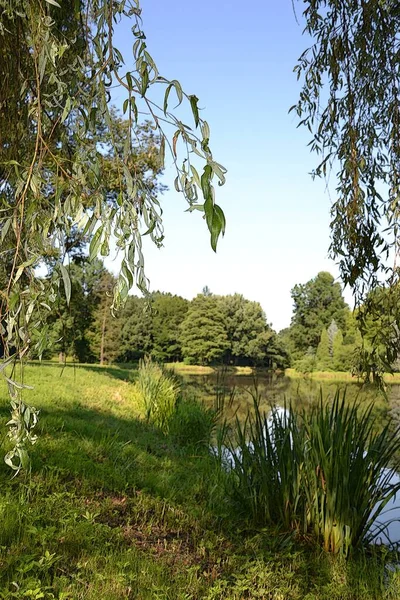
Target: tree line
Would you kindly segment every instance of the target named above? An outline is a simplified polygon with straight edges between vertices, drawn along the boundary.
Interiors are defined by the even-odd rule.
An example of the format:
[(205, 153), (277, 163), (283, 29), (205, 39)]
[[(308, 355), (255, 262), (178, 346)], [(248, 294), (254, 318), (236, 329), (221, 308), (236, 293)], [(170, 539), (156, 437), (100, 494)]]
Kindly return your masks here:
[(183, 361), (188, 364), (214, 364), (247, 365), (271, 368), (284, 368), (290, 365), (289, 357), (283, 343), (267, 321), (266, 316), (260, 304), (246, 299), (240, 294), (222, 296), (214, 294), (206, 287), (191, 301), (170, 293), (154, 292), (147, 297), (129, 296), (123, 308), (115, 314), (111, 314), (115, 278), (100, 261), (88, 261), (82, 258), (72, 263), (69, 268), (72, 290), (69, 304), (61, 287), (54, 312), (47, 322), (47, 348), (42, 347), (37, 343), (33, 345), (32, 357), (50, 358), (57, 352), (61, 361), (70, 356), (80, 362), (94, 363), (135, 362), (147, 355), (161, 362)]
[[(112, 315), (113, 290), (117, 280), (100, 261), (89, 261), (78, 251), (68, 268), (71, 282), (71, 301), (67, 302), (65, 290), (60, 287), (54, 311), (46, 323), (46, 346), (43, 345), (43, 335), (34, 336), (31, 357), (51, 358), (57, 353), (63, 362), (68, 356), (85, 363), (133, 363), (148, 355), (160, 362), (181, 362), (203, 365), (219, 364), (280, 369), (291, 367), (303, 372), (318, 370), (345, 371), (362, 374), (373, 378), (377, 372), (396, 369), (399, 363), (388, 358), (386, 344), (376, 345), (376, 335), (399, 337), (400, 314), (394, 314), (391, 294), (384, 288), (375, 291), (374, 303), (381, 306), (380, 318), (365, 316), (365, 305), (352, 311), (344, 300), (341, 287), (330, 273), (322, 272), (304, 284), (296, 284), (291, 291), (293, 310), (291, 325), (277, 334), (269, 323), (260, 303), (248, 300), (241, 294), (215, 295), (206, 287), (191, 301), (173, 294), (157, 291), (147, 297), (129, 296), (123, 308)], [(364, 333), (361, 334), (360, 319), (364, 320)]]
[[(400, 303), (399, 290), (395, 288), (380, 287), (371, 292), (364, 303), (351, 310), (344, 300), (341, 287), (329, 272), (320, 272), (312, 279), (304, 284), (296, 284), (291, 292), (293, 303), (293, 314), (290, 327), (281, 331), (279, 337), (290, 357), (291, 365), (304, 372), (316, 370), (346, 371), (363, 376), (367, 379), (377, 379), (382, 372), (390, 372), (399, 368), (399, 361), (391, 349), (399, 348), (400, 332)], [(374, 313), (369, 312), (369, 302), (374, 304)]]

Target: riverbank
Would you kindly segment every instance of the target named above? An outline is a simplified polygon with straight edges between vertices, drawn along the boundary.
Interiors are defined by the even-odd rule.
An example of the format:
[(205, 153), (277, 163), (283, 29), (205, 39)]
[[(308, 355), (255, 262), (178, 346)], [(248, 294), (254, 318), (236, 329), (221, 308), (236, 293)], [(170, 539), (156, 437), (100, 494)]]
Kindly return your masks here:
[(232, 366), (218, 366), (194, 365), (188, 365), (182, 362), (175, 362), (173, 363), (164, 363), (166, 368), (175, 372), (178, 374), (187, 375), (207, 375), (219, 372), (235, 375), (252, 375), (255, 371), (252, 367)]
[[(296, 369), (285, 369), (285, 375), (291, 378), (295, 379), (330, 380), (340, 382), (362, 383), (363, 379), (359, 376), (355, 376), (348, 372), (330, 371), (315, 371), (306, 374), (295, 370)], [(387, 384), (400, 384), (400, 373), (386, 373), (384, 376), (384, 382)]]
[[(35, 388), (26, 392), (26, 399), (40, 409), (39, 440), (32, 450), (32, 472), (12, 479), (8, 467), (0, 463), (0, 598), (42, 598), (46, 600), (123, 600), (185, 599), (234, 600), (265, 598), (276, 600), (396, 600), (400, 597), (400, 575), (385, 568), (385, 551), (381, 549), (353, 557), (346, 562), (325, 554), (303, 539), (274, 530), (248, 528), (244, 516), (234, 513), (224, 498), (220, 471), (216, 462), (207, 452), (188, 450), (178, 446), (171, 438), (145, 423), (136, 387), (125, 379), (135, 380), (136, 372), (116, 367), (28, 366), (24, 380)], [(4, 432), (9, 413), (5, 387), (1, 384), (0, 431)], [(7, 441), (2, 437), (1, 453), (7, 450)]]
[[(229, 375), (239, 376), (242, 375), (246, 376), (253, 375), (266, 375), (283, 374), (288, 377), (294, 379), (330, 380), (340, 382), (362, 383), (362, 378), (351, 374), (350, 372), (334, 371), (315, 371), (308, 373), (300, 372), (293, 368), (289, 368), (284, 371), (273, 371), (265, 369), (258, 369), (248, 366), (244, 367), (238, 366), (217, 366), (193, 365), (188, 365), (182, 362), (175, 363), (167, 363), (163, 366), (179, 374), (185, 375), (209, 375), (220, 372)], [(400, 373), (388, 374), (383, 375), (385, 383), (390, 384), (400, 384)]]

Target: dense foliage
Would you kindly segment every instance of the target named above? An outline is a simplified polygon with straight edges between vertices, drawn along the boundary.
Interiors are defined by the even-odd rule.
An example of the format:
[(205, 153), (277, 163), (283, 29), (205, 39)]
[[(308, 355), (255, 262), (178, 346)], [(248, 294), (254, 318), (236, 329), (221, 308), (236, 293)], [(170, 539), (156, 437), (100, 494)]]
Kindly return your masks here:
[[(73, 292), (68, 264), (74, 247), (70, 239), (88, 242), (90, 259), (109, 255), (111, 238), (115, 241), (121, 257), (121, 268), (113, 289), (113, 309), (119, 307), (134, 284), (146, 293), (148, 284), (144, 269), (142, 237), (147, 234), (158, 247), (162, 245), (164, 234), (159, 192), (163, 190), (155, 178), (163, 171), (166, 150), (176, 166), (175, 189), (183, 193), (189, 211), (200, 210), (204, 215), (214, 251), (225, 226), (224, 214), (215, 201), (214, 182), (225, 183), (225, 169), (214, 160), (210, 147), (210, 127), (200, 114), (197, 96), (185, 94), (178, 80), (168, 80), (160, 74), (147, 46), (142, 24), (139, 0), (77, 0), (73, 2), (58, 2), (54, 0), (0, 0), (0, 239), (2, 256), (0, 310), (1, 349), (6, 360), (0, 371), (18, 360), (20, 365), (34, 342), (40, 354), (48, 341), (46, 321), (57, 313), (60, 288), (64, 288), (67, 305)], [(8, 464), (17, 470), (27, 463), (26, 446), (35, 439), (30, 432), (37, 419), (35, 411), (25, 405), (22, 398), (22, 371), (17, 375), (14, 364), (12, 377), (9, 382), (13, 414), (9, 434), (15, 445), (7, 458)], [(116, 29), (125, 20), (130, 20), (132, 35), (131, 53), (125, 57), (116, 46)], [(182, 122), (172, 104), (188, 106), (193, 123)], [(122, 103), (123, 119), (112, 107), (111, 100), (116, 87)], [(48, 278), (40, 277), (37, 267), (47, 260), (53, 262)], [(64, 332), (71, 331), (80, 315), (75, 315), (62, 325)], [(104, 361), (107, 349), (102, 345), (101, 353)]]
[[(81, 362), (97, 362), (101, 364), (116, 362), (136, 362), (148, 355), (160, 362), (184, 361), (189, 364), (216, 364), (261, 366), (268, 368), (283, 368), (289, 365), (288, 353), (276, 334), (267, 322), (266, 317), (259, 303), (250, 301), (238, 294), (227, 296), (217, 296), (206, 290), (191, 301), (169, 293), (155, 292), (146, 297), (129, 296), (124, 307), (114, 317), (110, 311), (114, 278), (98, 261), (93, 263), (83, 260), (71, 267), (71, 284), (76, 291), (68, 306), (63, 293), (57, 303), (57, 313), (47, 326), (47, 336), (53, 343), (49, 344), (44, 356), (49, 359), (57, 353), (62, 362), (68, 357)], [(38, 353), (33, 351), (30, 356), (37, 359)]]
[[(384, 312), (385, 302), (394, 295), (383, 288), (373, 292), (379, 297), (382, 308), (380, 318), (363, 317), (364, 305), (352, 312), (344, 301), (340, 286), (329, 273), (323, 272), (304, 284), (296, 284), (292, 290), (293, 315), (290, 327), (276, 334), (267, 320), (261, 305), (238, 294), (223, 296), (213, 295), (207, 287), (191, 301), (169, 293), (155, 292), (146, 297), (129, 296), (124, 307), (115, 315), (111, 315), (112, 295), (115, 279), (99, 261), (90, 262), (78, 254), (70, 266), (71, 287), (74, 292), (68, 305), (63, 289), (55, 304), (56, 310), (46, 325), (47, 349), (42, 355), (49, 359), (57, 354), (62, 362), (68, 357), (80, 362), (99, 363), (136, 362), (148, 355), (161, 363), (183, 361), (188, 364), (218, 364), (272, 368), (285, 368), (292, 365), (302, 372), (321, 371), (348, 371), (374, 380), (383, 371), (398, 370), (399, 361), (389, 362), (386, 345), (376, 344), (376, 338), (383, 329), (397, 340), (400, 322), (400, 315), (393, 321), (393, 312)], [(41, 350), (34, 347), (29, 356), (38, 359)], [(363, 335), (360, 326), (361, 317), (364, 321)]]
[[(366, 302), (353, 311), (345, 304), (340, 286), (329, 273), (320, 272), (317, 276), (304, 284), (298, 284), (292, 289), (293, 315), (290, 327), (279, 333), (280, 341), (287, 350), (295, 367), (304, 372), (318, 371), (347, 371), (382, 384), (381, 373), (399, 369), (398, 355), (400, 348), (400, 318), (397, 299), (399, 289), (377, 288), (367, 296)], [(390, 347), (384, 343), (382, 335), (391, 340)], [(372, 301), (375, 307), (372, 315), (369, 306)]]

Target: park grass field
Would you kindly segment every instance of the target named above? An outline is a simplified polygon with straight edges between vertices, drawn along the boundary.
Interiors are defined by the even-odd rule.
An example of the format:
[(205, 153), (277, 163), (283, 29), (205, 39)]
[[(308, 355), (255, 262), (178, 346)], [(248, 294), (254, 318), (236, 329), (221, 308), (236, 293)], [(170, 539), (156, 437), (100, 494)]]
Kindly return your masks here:
[[(119, 367), (32, 365), (26, 368), (25, 379), (35, 389), (26, 391), (26, 399), (40, 409), (40, 420), (37, 429), (39, 439), (31, 451), (32, 471), (13, 478), (6, 464), (0, 463), (0, 599), (89, 600), (148, 599), (171, 600), (205, 599), (236, 600), (261, 598), (271, 600), (394, 600), (400, 598), (400, 577), (396, 569), (384, 567), (389, 558), (385, 550), (368, 551), (346, 562), (324, 554), (307, 542), (273, 530), (255, 530), (247, 528), (245, 516), (235, 514), (224, 499), (221, 470), (207, 451), (192, 451), (178, 446), (168, 437), (144, 421), (141, 402), (135, 385), (136, 371)], [(0, 424), (2, 452), (7, 451), (6, 424), (9, 413), (5, 385), (1, 384)]]

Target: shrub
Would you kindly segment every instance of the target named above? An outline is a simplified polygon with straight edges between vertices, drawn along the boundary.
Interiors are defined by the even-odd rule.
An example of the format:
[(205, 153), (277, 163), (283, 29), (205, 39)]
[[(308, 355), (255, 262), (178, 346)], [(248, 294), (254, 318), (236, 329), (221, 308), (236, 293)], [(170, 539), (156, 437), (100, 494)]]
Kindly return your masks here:
[(381, 530), (372, 527), (389, 501), (400, 488), (400, 483), (391, 483), (396, 470), (391, 460), (400, 450), (399, 432), (392, 432), (389, 425), (377, 432), (371, 414), (372, 406), (362, 413), (359, 406), (346, 404), (344, 393), (337, 392), (331, 406), (321, 402), (309, 412), (296, 413), (292, 407), (284, 411), (273, 410), (269, 417), (261, 412), (256, 398), (254, 414), (249, 414), (243, 426), (237, 419), (234, 431), (227, 438), (225, 443), (232, 457), (233, 464), (228, 492), (237, 505), (256, 525), (277, 524), (286, 530), (296, 530), (305, 534), (311, 532), (327, 551), (348, 555), (350, 549), (372, 540)]
[(150, 421), (166, 433), (168, 432), (170, 420), (174, 412), (177, 399), (180, 387), (178, 381), (172, 373), (166, 371), (157, 363), (147, 357), (139, 361), (139, 367), (137, 384), (145, 412), (147, 421)]

